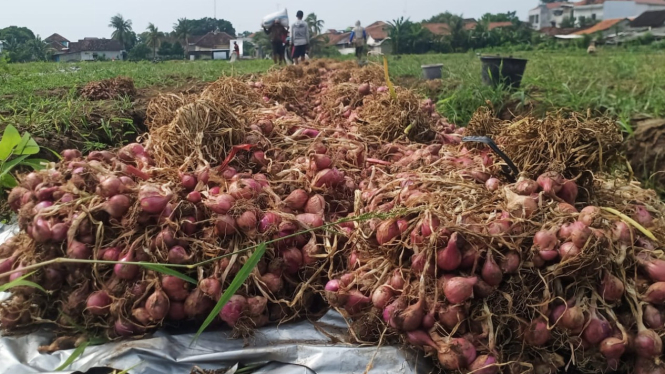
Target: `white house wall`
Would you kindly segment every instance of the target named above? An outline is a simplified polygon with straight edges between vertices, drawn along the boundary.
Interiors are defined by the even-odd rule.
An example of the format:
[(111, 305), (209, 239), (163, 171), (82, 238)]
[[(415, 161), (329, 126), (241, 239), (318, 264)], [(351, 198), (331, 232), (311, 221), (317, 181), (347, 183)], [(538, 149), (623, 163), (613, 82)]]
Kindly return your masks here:
[(637, 6), (634, 1), (607, 1), (603, 10), (604, 18), (602, 19), (611, 19), (622, 18), (635, 17), (642, 13), (638, 11)]
[(661, 5), (643, 4), (636, 4), (635, 7), (636, 7), (636, 11), (634, 15), (634, 17), (638, 16), (643, 13), (647, 11), (661, 10), (665, 10), (665, 6)]
[(604, 19), (603, 16), (603, 5), (589, 5), (587, 6), (580, 6), (574, 7), (574, 16), (579, 22), (580, 17), (584, 17), (587, 19), (592, 19), (592, 15), (595, 14), (596, 20), (600, 20)]

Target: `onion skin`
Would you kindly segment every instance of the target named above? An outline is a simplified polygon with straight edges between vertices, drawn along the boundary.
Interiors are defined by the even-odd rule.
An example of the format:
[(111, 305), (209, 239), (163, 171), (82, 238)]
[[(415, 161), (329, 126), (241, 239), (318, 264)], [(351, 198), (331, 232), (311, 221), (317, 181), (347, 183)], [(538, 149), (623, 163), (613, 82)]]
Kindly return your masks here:
[(600, 343), (600, 351), (603, 356), (608, 359), (618, 359), (623, 355), (626, 350), (626, 343), (622, 339), (611, 337), (604, 340)]
[(665, 304), (665, 282), (656, 282), (651, 285), (647, 290), (643, 298), (647, 302), (657, 305), (661, 305)]
[(218, 300), (221, 296), (222, 292), (222, 284), (218, 279), (214, 278), (204, 278), (199, 283), (199, 290), (204, 294), (214, 300)]
[(477, 283), (478, 279), (475, 277), (463, 278), (465, 277), (455, 277), (444, 282), (443, 292), (449, 302), (453, 304), (460, 304), (473, 297), (473, 286)]
[(237, 322), (240, 318), (247, 307), (247, 301), (245, 297), (238, 295), (233, 295), (220, 311), (219, 315), (222, 320), (227, 323), (230, 327), (234, 327)]
[(589, 317), (586, 323), (586, 326), (582, 334), (583, 339), (587, 342), (593, 345), (597, 345), (602, 341), (610, 336), (612, 329), (611, 325), (609, 323), (606, 319), (599, 317), (596, 313), (595, 309), (592, 309)]
[(221, 194), (211, 197), (209, 197), (204, 203), (209, 209), (218, 214), (223, 215), (227, 214), (234, 205), (236, 200), (232, 195), (228, 194)]
[(507, 252), (501, 260), (500, 265), (501, 271), (505, 274), (512, 274), (516, 273), (519, 269), (521, 261), (519, 253), (511, 250)]
[(283, 287), (283, 283), (282, 278), (274, 274), (270, 273), (267, 273), (261, 276), (261, 280), (266, 284), (266, 288), (273, 294), (277, 294), (281, 291)]
[(619, 301), (622, 297), (625, 291), (625, 287), (623, 283), (620, 279), (608, 272), (607, 272), (602, 280), (598, 291), (600, 295), (606, 302), (611, 303)]
[(180, 302), (171, 302), (167, 319), (171, 321), (180, 321), (186, 319), (187, 317), (185, 310), (185, 308), (184, 303)]
[(414, 304), (406, 308), (400, 313), (395, 313), (391, 321), (396, 326), (400, 329), (404, 331), (411, 331), (415, 330), (419, 328), (422, 322), (424, 315), (424, 303), (422, 299), (420, 299)]
[(574, 333), (580, 332), (584, 326), (585, 322), (585, 318), (582, 309), (578, 306), (569, 306), (563, 313), (560, 320), (560, 325)]
[(187, 286), (187, 282), (177, 277), (167, 275), (163, 276), (161, 282), (162, 288), (170, 300), (177, 301), (184, 301), (189, 295), (188, 287)]
[(104, 210), (112, 217), (118, 219), (123, 217), (127, 212), (131, 206), (131, 201), (129, 197), (125, 195), (119, 194), (111, 197), (104, 205)]
[(97, 316), (103, 316), (109, 313), (112, 300), (110, 296), (104, 291), (98, 291), (91, 293), (87, 300), (87, 306), (86, 310), (90, 313)]
[(569, 204), (574, 205), (577, 198), (578, 193), (578, 189), (577, 185), (574, 181), (570, 180), (566, 180), (563, 184), (560, 191), (555, 194)]
[(645, 358), (654, 358), (659, 357), (662, 353), (662, 341), (659, 335), (655, 331), (646, 329), (648, 330), (643, 330), (638, 333), (634, 340), (635, 352), (638, 356)]
[(479, 355), (469, 366), (469, 370), (475, 374), (499, 374), (499, 366), (497, 365), (497, 361), (495, 357), (490, 355)]
[(310, 228), (315, 228), (320, 227), (324, 225), (324, 222), (322, 217), (318, 215), (309, 213), (303, 213), (305, 214), (300, 214), (296, 216), (296, 219), (307, 227)]
[(658, 309), (647, 303), (644, 308), (643, 318), (645, 326), (652, 329), (658, 329), (662, 328), (665, 324), (663, 317)]
[(292, 191), (289, 195), (284, 201), (285, 206), (290, 209), (294, 211), (298, 211), (303, 210), (309, 198), (308, 193), (304, 190), (299, 189)]
[(570, 237), (573, 244), (578, 248), (583, 249), (586, 244), (587, 240), (592, 236), (592, 231), (583, 223), (579, 221), (573, 223)]
[(454, 232), (451, 236), (445, 249), (437, 251), (437, 263), (438, 267), (446, 271), (452, 271), (457, 269), (462, 264), (462, 255), (461, 250), (463, 249), (466, 242), (464, 238), (458, 232)]
[(527, 343), (538, 347), (543, 346), (549, 341), (551, 336), (550, 332), (547, 327), (547, 323), (541, 316), (533, 321), (531, 323), (527, 328), (524, 335), (524, 338)]
[(399, 228), (395, 219), (390, 219), (383, 222), (377, 227), (376, 234), (376, 239), (379, 245), (383, 245), (388, 243), (399, 236), (400, 232)]
[(165, 293), (161, 290), (157, 290), (150, 295), (146, 301), (146, 309), (151, 318), (155, 321), (160, 321), (164, 319), (168, 314), (169, 309), (170, 305), (169, 299)]
[[(119, 263), (114, 265), (114, 272), (117, 277), (121, 279), (129, 280), (133, 280), (138, 274), (140, 269), (138, 265), (126, 264)], [(120, 262), (134, 262), (133, 256), (130, 251), (130, 253), (124, 256), (120, 260)]]
[(200, 318), (205, 317), (213, 309), (214, 305), (213, 300), (203, 294), (199, 289), (195, 289), (187, 298), (184, 305), (185, 313), (188, 318)]
[(503, 279), (503, 274), (500, 268), (496, 263), (493, 258), (492, 254), (488, 254), (487, 258), (481, 270), (481, 276), (484, 281), (489, 285), (493, 287), (497, 287), (501, 283)]
[(215, 225), (217, 234), (221, 237), (226, 237), (224, 236), (235, 234), (237, 231), (236, 221), (230, 216), (226, 215), (222, 215), (218, 217)]

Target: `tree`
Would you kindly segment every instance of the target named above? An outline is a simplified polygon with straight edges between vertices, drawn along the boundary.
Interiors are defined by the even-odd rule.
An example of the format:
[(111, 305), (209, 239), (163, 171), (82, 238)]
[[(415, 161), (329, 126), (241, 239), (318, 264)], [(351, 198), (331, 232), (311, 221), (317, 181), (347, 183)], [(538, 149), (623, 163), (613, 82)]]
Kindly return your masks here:
[(457, 19), (462, 19), (462, 17), (458, 15), (453, 14), (449, 12), (444, 12), (446, 13), (441, 13), (432, 17), (428, 20), (425, 22), (430, 23), (444, 23), (449, 24), (452, 20)]
[(34, 33), (29, 29), (25, 27), (10, 26), (0, 30), (0, 40), (14, 39), (17, 43), (22, 44), (27, 42), (30, 40), (35, 39)]
[(389, 36), (391, 39), (392, 46), (392, 50), (394, 54), (398, 54), (403, 53), (402, 51), (404, 40), (407, 34), (407, 27), (406, 23), (411, 21), (407, 19), (405, 20), (403, 16), (399, 18), (388, 22)]
[(25, 45), (30, 55), (30, 60), (35, 61), (50, 61), (52, 54), (52, 48), (38, 36), (34, 37), (36, 38), (30, 40), (25, 43)]
[(481, 21), (496, 22), (519, 22), (519, 18), (516, 14), (516, 11), (508, 11), (510, 12), (493, 14), (489, 13), (484, 14), (481, 18)]
[(256, 50), (256, 46), (251, 42), (247, 41), (243, 43), (243, 56), (249, 57), (253, 56)]
[(255, 33), (254, 37), (253, 38), (254, 43), (259, 49), (259, 53), (261, 57), (270, 52), (271, 50), (271, 43), (267, 35), (262, 31)]
[(561, 23), (560, 26), (562, 28), (574, 28), (575, 26), (575, 21), (574, 17), (570, 16), (567, 16), (563, 18)]
[(126, 51), (132, 49), (133, 45), (133, 41), (136, 37), (132, 30), (132, 20), (125, 20), (122, 15), (118, 14), (112, 17), (109, 26), (114, 29), (111, 38), (118, 41), (125, 47)]
[(160, 38), (164, 35), (159, 30), (153, 23), (149, 23), (147, 30), (147, 34), (146, 43), (148, 46), (152, 47), (153, 51), (153, 59), (156, 58), (157, 50), (160, 42)]
[(216, 31), (225, 32), (235, 37), (235, 30), (231, 22), (223, 19), (215, 19), (206, 17), (201, 19), (195, 20), (191, 20), (192, 26), (191, 35), (204, 35), (210, 32)]
[(185, 48), (183, 48), (183, 56), (188, 48), (188, 37), (192, 35), (193, 30), (193, 26), (192, 21), (185, 18), (182, 18), (177, 20), (179, 21), (174, 25), (174, 33), (176, 37), (182, 39), (184, 44)]
[(129, 59), (132, 60), (148, 60), (151, 53), (150, 47), (147, 45), (143, 43), (138, 43), (129, 53)]
[(177, 42), (172, 45), (171, 54), (171, 55), (176, 56), (183, 56), (185, 55), (185, 51), (181, 44)]
[[(160, 45), (158, 52), (159, 56), (172, 56), (173, 46), (170, 42), (166, 41), (163, 41)], [(177, 43), (176, 43), (174, 44), (179, 44)]]
[(310, 32), (311, 36), (320, 35), (323, 28), (325, 23), (323, 20), (319, 20), (316, 14), (315, 13), (311, 13), (306, 17), (305, 21), (308, 25)]

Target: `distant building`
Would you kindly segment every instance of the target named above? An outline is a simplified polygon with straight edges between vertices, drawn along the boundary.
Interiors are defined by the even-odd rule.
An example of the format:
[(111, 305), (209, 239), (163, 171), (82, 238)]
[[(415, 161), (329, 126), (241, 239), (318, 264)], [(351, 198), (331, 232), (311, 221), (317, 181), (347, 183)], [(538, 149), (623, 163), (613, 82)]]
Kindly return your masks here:
[(234, 37), (224, 32), (210, 32), (201, 36), (194, 36), (190, 39), (188, 39), (187, 54), (191, 60), (198, 59), (230, 59), (231, 41), (235, 39)]
[(571, 2), (554, 2), (552, 3), (543, 3), (529, 11), (529, 22), (532, 28), (536, 30), (540, 30), (546, 27), (554, 27), (556, 28), (561, 27), (561, 24), (566, 17), (573, 17), (573, 10), (574, 4)]
[[(365, 27), (367, 35), (367, 41), (368, 53), (379, 54), (389, 54), (392, 50), (392, 46), (388, 41), (390, 40), (387, 29), (389, 24), (381, 21), (377, 21)], [(350, 42), (350, 32), (341, 32), (333, 30), (328, 30), (328, 32), (319, 36), (321, 38), (328, 38), (328, 44), (336, 47), (341, 54), (346, 55), (355, 54), (355, 48)]]
[(647, 11), (660, 10), (665, 10), (665, 0), (583, 0), (578, 2), (570, 2), (566, 1), (543, 4), (529, 11), (529, 22), (534, 29), (540, 30), (546, 27), (553, 27), (557, 28), (561, 27), (563, 20), (571, 16), (578, 26), (582, 19), (598, 22), (603, 20), (631, 18), (636, 17)]
[(643, 13), (632, 21), (631, 20), (630, 26), (632, 29), (644, 31), (649, 31), (656, 35), (662, 36), (665, 35), (665, 10), (658, 10), (656, 11), (648, 11)]
[(3, 50), (3, 42), (5, 41), (1, 40), (0, 41), (0, 54), (2, 54)]
[(603, 38), (614, 38), (623, 31), (630, 25), (630, 19), (626, 18), (619, 18), (615, 19), (608, 19), (604, 20), (589, 28), (575, 32), (569, 35), (586, 35), (597, 34)]
[(120, 42), (111, 39), (97, 38), (85, 38), (76, 42), (72, 42), (60, 35), (56, 33), (44, 39), (54, 51), (53, 56), (54, 61), (59, 62), (82, 61), (94, 61), (99, 59), (118, 60), (122, 60), (123, 56), (124, 48)]

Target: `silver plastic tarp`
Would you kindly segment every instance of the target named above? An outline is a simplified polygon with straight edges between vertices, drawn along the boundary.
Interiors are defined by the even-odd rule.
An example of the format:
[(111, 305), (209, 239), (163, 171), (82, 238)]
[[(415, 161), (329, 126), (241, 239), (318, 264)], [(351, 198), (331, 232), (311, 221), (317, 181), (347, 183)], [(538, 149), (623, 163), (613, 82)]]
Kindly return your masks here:
[[(415, 374), (432, 372), (433, 368), (430, 361), (417, 352), (392, 346), (364, 347), (342, 343), (347, 335), (347, 324), (338, 313), (331, 311), (317, 322), (304, 321), (278, 326), (269, 326), (258, 329), (253, 337), (247, 340), (229, 338), (228, 331), (207, 331), (193, 344), (193, 333), (174, 335), (162, 330), (147, 338), (139, 340), (129, 340), (88, 347), (64, 372), (69, 373), (80, 372), (93, 374), (95, 368), (131, 369), (130, 373), (146, 373), (177, 374), (188, 373), (195, 365), (202, 369), (215, 369), (228, 368), (227, 373), (234, 373), (239, 364), (246, 365), (267, 363), (254, 373), (294, 374), (383, 373)], [(50, 354), (40, 354), (37, 348), (52, 341), (52, 335), (42, 331), (19, 337), (0, 337), (0, 374), (50, 373), (64, 363), (74, 350), (65, 350)], [(0, 244), (16, 232), (16, 227), (4, 226), (0, 228)]]

